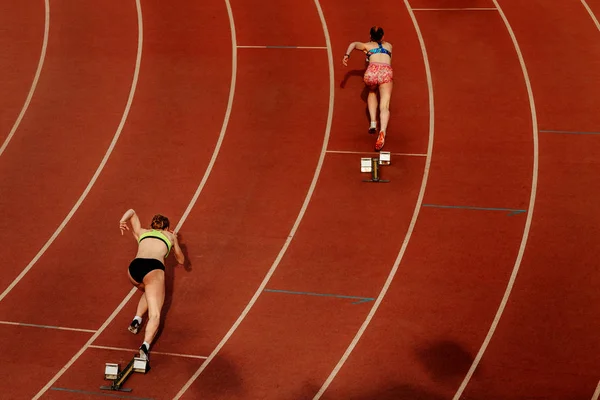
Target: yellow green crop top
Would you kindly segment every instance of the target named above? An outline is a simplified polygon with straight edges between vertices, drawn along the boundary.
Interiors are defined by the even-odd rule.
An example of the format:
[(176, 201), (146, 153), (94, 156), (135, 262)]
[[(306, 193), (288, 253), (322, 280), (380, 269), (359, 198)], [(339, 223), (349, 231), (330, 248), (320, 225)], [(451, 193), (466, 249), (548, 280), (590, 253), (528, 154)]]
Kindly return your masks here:
[(147, 238), (153, 238), (158, 239), (164, 242), (167, 247), (168, 250), (166, 256), (165, 254), (165, 258), (169, 255), (172, 245), (170, 241), (166, 235), (161, 231), (152, 229), (154, 230), (146, 232), (139, 236), (138, 243)]

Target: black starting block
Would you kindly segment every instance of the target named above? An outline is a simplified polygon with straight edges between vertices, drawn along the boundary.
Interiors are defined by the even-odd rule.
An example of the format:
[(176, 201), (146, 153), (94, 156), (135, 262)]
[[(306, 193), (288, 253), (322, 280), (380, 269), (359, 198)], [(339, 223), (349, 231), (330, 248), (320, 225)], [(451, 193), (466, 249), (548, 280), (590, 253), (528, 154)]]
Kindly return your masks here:
[(100, 389), (105, 390), (131, 392), (132, 389), (122, 387), (126, 380), (135, 372), (144, 374), (150, 370), (149, 361), (139, 357), (134, 357), (121, 372), (119, 369), (119, 364), (110, 363), (106, 363), (105, 368), (105, 380), (109, 380), (112, 381), (112, 385), (108, 386), (101, 386)]
[(371, 179), (367, 180), (363, 180), (363, 182), (386, 183), (390, 181), (381, 179), (380, 172), (380, 165), (390, 165), (391, 161), (390, 152), (380, 152), (379, 158), (371, 157), (373, 158), (361, 158), (361, 172), (371, 172)]

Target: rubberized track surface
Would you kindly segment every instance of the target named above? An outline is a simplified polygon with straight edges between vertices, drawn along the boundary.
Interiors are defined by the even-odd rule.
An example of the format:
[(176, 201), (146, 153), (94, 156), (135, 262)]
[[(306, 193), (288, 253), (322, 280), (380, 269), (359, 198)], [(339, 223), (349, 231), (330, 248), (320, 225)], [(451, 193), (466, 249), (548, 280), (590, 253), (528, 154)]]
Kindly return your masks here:
[[(0, 277), (0, 363), (2, 399), (94, 399), (109, 396), (137, 399), (347, 399), (594, 400), (600, 396), (600, 340), (599, 212), (600, 94), (600, 0), (381, 0), (377, 6), (356, 0), (283, 0), (266, 4), (258, 0), (150, 1), (0, 1), (0, 197), (3, 268)], [(145, 219), (160, 211), (177, 224), (189, 262), (184, 269), (168, 263), (166, 312), (147, 375), (134, 375), (126, 383), (133, 393), (102, 392), (104, 362), (127, 363), (142, 339), (126, 331), (138, 299), (124, 274), (136, 242), (118, 234), (117, 219), (131, 206)], [(367, 134), (362, 59), (354, 53), (347, 69), (340, 64), (349, 41), (364, 40), (372, 24), (382, 25), (394, 47), (395, 82), (386, 150), (392, 151), (392, 164), (381, 171), (388, 184), (363, 183), (358, 160), (371, 154), (374, 138)]]

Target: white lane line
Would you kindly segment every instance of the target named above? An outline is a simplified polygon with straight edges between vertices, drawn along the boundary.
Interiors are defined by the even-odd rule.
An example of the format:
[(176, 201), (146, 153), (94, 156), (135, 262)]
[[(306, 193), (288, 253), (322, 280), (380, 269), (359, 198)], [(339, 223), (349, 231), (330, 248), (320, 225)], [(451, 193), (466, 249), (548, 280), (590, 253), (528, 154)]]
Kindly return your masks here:
[(319, 49), (326, 50), (327, 48), (328, 47), (318, 46), (296, 46), (274, 45), (254, 46), (242, 45), (238, 45), (237, 48), (252, 49), (308, 49), (310, 50), (315, 49)]
[(405, 5), (409, 13), (419, 40), (427, 79), (429, 103), (429, 133), (427, 155), (421, 186), (410, 224), (398, 255), (386, 280), (370, 311), (350, 344), (320, 389), (312, 400), (320, 399), (337, 375), (358, 343), (371, 321), (383, 300), (396, 274), (410, 240), (420, 212), (427, 184), (433, 151), (434, 137), (434, 118), (435, 114), (433, 86), (431, 72), (425, 43), (415, 16), (410, 7), (408, 0), (404, 0)]
[(34, 396), (32, 400), (36, 400), (45, 394), (46, 391), (50, 389), (53, 385), (70, 367), (85, 351), (97, 338), (106, 328), (109, 324), (126, 304), (136, 291), (132, 289), (129, 293), (117, 308), (113, 312), (110, 316), (100, 328), (72, 358), (68, 361), (66, 365), (62, 367), (48, 383)]
[(59, 226), (44, 245), (29, 263), (22, 271), (0, 295), (0, 303), (10, 292), (23, 278), (37, 262), (56, 239), (71, 219), (83, 202), (91, 190), (106, 164), (113, 151), (120, 136), (123, 128), (128, 116), (134, 96), (137, 84), (141, 59), (141, 36), (138, 45), (138, 51), (134, 74), (132, 83), (127, 103), (120, 122), (111, 142), (103, 158), (85, 189), (75, 204)]
[(497, 11), (497, 9), (495, 8), (487, 8), (481, 7), (479, 8), (413, 8), (412, 11)]
[(527, 68), (518, 41), (508, 20), (497, 0), (492, 0), (496, 6), (510, 36), (517, 54), (522, 71), (528, 95), (532, 122), (533, 150), (533, 166), (531, 186), (531, 190), (527, 215), (522, 238), (516, 260), (503, 297), (486, 336), (472, 364), (455, 395), (452, 400), (458, 400), (464, 391), (480, 362), (496, 330), (504, 311), (516, 280), (517, 276), (527, 244), (534, 211), (536, 196), (538, 176), (539, 142), (538, 144), (538, 124), (535, 103), (531, 84)]
[[(123, 128), (132, 104), (138, 80), (141, 63), (143, 43), (143, 24), (140, 0), (136, 0), (136, 4), (138, 25), (138, 43), (134, 75), (128, 99), (125, 110), (115, 136), (100, 166), (86, 190), (76, 205), (51, 239), (38, 254), (23, 273), (18, 277), (19, 281), (49, 246), (66, 224), (75, 212), (91, 188), (111, 153)], [(40, 398), (68, 369), (81, 355), (91, 343), (93, 343), (126, 304), (133, 295), (137, 289), (133, 288), (100, 328), (72, 358), (68, 363), (59, 370), (55, 375), (35, 396), (33, 400)], [(17, 284), (14, 281), (12, 287)], [(5, 294), (3, 293), (1, 300)]]
[[(378, 156), (381, 153), (373, 152), (369, 152), (349, 151), (327, 150), (327, 153), (342, 154), (349, 154), (366, 155)], [(417, 157), (427, 157), (427, 154), (417, 153), (390, 153), (390, 155), (400, 156)]]
[(592, 400), (598, 400), (600, 396), (600, 382), (599, 382), (591, 399)]
[(7, 321), (0, 321), (0, 325), (4, 325), (21, 326), (38, 328), (49, 329), (61, 330), (68, 331), (74, 331), (78, 332), (95, 333), (96, 330), (73, 328), (56, 326), (24, 323), (15, 322)]
[[(178, 224), (176, 225), (175, 230), (179, 231), (181, 227), (186, 220), (209, 176), (219, 152), (225, 135), (230, 116), (233, 103), (237, 70), (237, 59), (235, 29), (229, 6), (228, 8), (229, 18), (231, 26), (232, 36), (232, 73), (230, 90), (227, 107), (221, 131), (210, 162), (207, 168), (200, 184)], [(35, 400), (42, 396), (75, 362), (92, 344), (115, 318), (128, 302), (137, 290), (136, 288), (132, 288), (119, 305), (107, 319), (100, 328), (72, 358), (46, 385), (32, 400)], [(141, 54), (143, 39), (143, 25), (142, 12), (140, 0), (136, 0), (136, 6), (138, 14), (139, 34), (138, 61), (141, 61)]]
[(19, 126), (28, 108), (37, 86), (41, 73), (45, 59), (48, 43), (50, 19), (50, 7), (49, 0), (45, 0), (45, 17), (44, 34), (41, 53), (36, 72), (30, 89), (23, 107), (9, 134), (0, 147), (0, 156), (1, 156), (11, 140)]
[[(334, 78), (333, 59), (330, 39), (328, 30), (322, 10), (318, 0), (314, 0), (322, 25), (327, 46), (327, 50), (330, 82), (329, 89), (330, 94), (329, 99), (329, 106), (326, 126), (322, 148), (316, 169), (314, 173), (312, 181), (302, 206), (294, 224), (284, 244), (272, 265), (263, 280), (242, 312), (234, 323), (205, 361), (179, 391), (174, 398), (174, 400), (179, 399), (206, 368), (224, 346), (240, 325), (263, 292), (271, 277), (274, 273), (293, 239), (300, 223), (305, 213), (314, 191), (323, 165), (327, 147), (329, 140), (333, 114), (334, 96)], [(228, 5), (228, 10), (230, 10), (229, 0), (225, 0)]]
[[(153, 351), (152, 352), (153, 355), (161, 355), (179, 357), (185, 358), (202, 359), (206, 359), (206, 356), (202, 356), (186, 354), (166, 352)], [(116, 347), (106, 346), (94, 345), (90, 345), (89, 348), (118, 351), (129, 352), (136, 354), (139, 354), (139, 349), (132, 349)]]
[(585, 7), (588, 13), (594, 22), (598, 30), (600, 30), (600, 24), (598, 20), (593, 12), (585, 0), (581, 0), (582, 5)]

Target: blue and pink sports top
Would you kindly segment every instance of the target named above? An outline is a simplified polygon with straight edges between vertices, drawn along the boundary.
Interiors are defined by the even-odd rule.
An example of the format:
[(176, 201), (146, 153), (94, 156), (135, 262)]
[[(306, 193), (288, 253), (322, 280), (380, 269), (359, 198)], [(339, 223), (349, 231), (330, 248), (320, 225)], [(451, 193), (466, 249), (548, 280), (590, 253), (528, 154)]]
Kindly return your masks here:
[(379, 47), (377, 48), (372, 49), (367, 52), (367, 60), (373, 54), (381, 53), (382, 54), (386, 54), (390, 56), (391, 58), (392, 54), (389, 50), (388, 50), (383, 47), (381, 42), (378, 42)]

